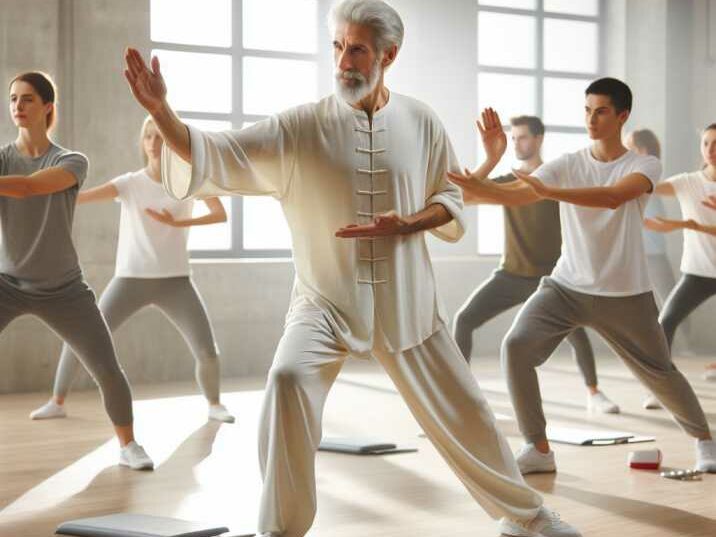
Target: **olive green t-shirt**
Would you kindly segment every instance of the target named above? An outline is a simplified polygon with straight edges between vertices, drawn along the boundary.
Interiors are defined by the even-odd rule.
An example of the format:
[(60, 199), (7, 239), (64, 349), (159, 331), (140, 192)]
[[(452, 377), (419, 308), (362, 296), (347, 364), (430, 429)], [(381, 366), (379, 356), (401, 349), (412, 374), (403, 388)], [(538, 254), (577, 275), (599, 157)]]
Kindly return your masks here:
[[(528, 205), (513, 207), (504, 207), (504, 218), (505, 236), (504, 251), (500, 268), (512, 274), (527, 277), (538, 277), (549, 275), (561, 254), (561, 233), (558, 201), (545, 200)], [(495, 178), (494, 182), (505, 183), (517, 180), (511, 173)]]

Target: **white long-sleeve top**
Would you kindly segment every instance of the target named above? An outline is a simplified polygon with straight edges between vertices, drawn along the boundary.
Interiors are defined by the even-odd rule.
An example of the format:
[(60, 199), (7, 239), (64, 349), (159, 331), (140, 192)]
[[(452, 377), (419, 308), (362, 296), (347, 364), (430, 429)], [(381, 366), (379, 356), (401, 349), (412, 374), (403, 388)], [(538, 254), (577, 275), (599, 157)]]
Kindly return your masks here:
[(231, 194), (269, 195), (279, 200), (291, 231), (296, 274), (291, 309), (307, 301), (323, 311), (338, 337), (353, 355), (367, 354), (373, 347), (374, 323), (379, 323), (387, 350), (397, 352), (419, 345), (444, 325), (446, 317), (436, 293), (433, 271), (423, 233), (375, 239), (348, 239), (335, 237), (336, 230), (351, 223), (370, 223), (375, 215), (392, 210), (403, 216), (413, 215), (433, 203), (442, 204), (454, 218), (449, 223), (430, 231), (446, 241), (457, 241), (464, 232), (462, 192), (446, 178), (446, 172), (460, 169), (443, 125), (431, 109), (412, 98), (392, 93), (386, 106), (374, 114), (372, 125), (366, 113), (355, 109), (336, 96), (293, 108), (239, 131), (204, 132), (189, 126), (192, 160), (190, 165), (164, 145), (162, 175), (165, 188), (177, 199)]

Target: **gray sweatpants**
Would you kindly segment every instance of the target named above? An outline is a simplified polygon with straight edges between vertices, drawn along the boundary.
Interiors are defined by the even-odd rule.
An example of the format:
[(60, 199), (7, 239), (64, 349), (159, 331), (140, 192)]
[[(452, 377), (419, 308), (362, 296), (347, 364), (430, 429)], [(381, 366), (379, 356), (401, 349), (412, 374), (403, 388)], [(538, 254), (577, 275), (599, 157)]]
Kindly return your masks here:
[[(491, 277), (476, 289), (456, 313), (453, 324), (453, 335), (465, 359), (470, 362), (472, 350), (472, 335), (474, 331), (493, 318), (516, 305), (523, 303), (537, 290), (541, 277), (522, 277), (503, 270), (496, 270)], [(581, 372), (586, 386), (597, 386), (598, 382), (596, 370), (594, 353), (586, 331), (580, 327), (568, 334), (567, 339), (573, 349), (573, 356)]]
[[(211, 401), (219, 401), (219, 367), (218, 350), (208, 316), (201, 298), (189, 277), (151, 278), (133, 278), (115, 277), (109, 283), (99, 301), (99, 308), (105, 318), (111, 332), (115, 331), (132, 315), (147, 306), (153, 305), (159, 308), (181, 333), (189, 346), (196, 361), (196, 379), (204, 395)], [(66, 396), (77, 373), (78, 364), (71, 348), (64, 345), (55, 379), (54, 396)]]
[(592, 327), (604, 338), (632, 372), (659, 400), (672, 414), (683, 430), (694, 437), (702, 437), (708, 435), (709, 427), (702, 409), (688, 381), (672, 362), (667, 342), (657, 318), (657, 309), (652, 292), (626, 297), (608, 297), (585, 294), (568, 289), (549, 278), (544, 278), (538, 290), (521, 309), (503, 342), (502, 361), (506, 373), (510, 395), (521, 432), (528, 443), (546, 440), (546, 426), (536, 368), (546, 361), (563, 338), (578, 326)]
[(705, 301), (716, 294), (716, 278), (704, 277), (684, 273), (670, 294), (665, 303), (659, 320), (663, 328), (669, 347), (671, 348), (677, 327), (700, 305)]
[(75, 351), (81, 363), (90, 374), (99, 387), (106, 410), (113, 423), (118, 426), (130, 425), (133, 421), (131, 390), (126, 377), (118, 363), (112, 339), (106, 323), (97, 306), (95, 295), (85, 282), (80, 278), (53, 294), (39, 295), (22, 292), (8, 283), (0, 277), (0, 332), (13, 320), (20, 315), (30, 314), (39, 318)]

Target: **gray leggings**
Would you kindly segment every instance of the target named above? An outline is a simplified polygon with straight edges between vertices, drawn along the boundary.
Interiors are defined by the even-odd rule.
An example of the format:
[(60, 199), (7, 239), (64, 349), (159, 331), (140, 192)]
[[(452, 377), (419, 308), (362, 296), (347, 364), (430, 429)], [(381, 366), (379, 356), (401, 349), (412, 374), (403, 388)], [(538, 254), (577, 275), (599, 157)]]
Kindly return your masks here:
[(39, 295), (22, 292), (8, 283), (0, 276), (0, 332), (13, 320), (20, 315), (30, 314), (39, 318), (76, 352), (81, 363), (90, 374), (100, 390), (105, 408), (114, 425), (123, 426), (132, 424), (133, 420), (131, 391), (126, 377), (118, 363), (112, 339), (106, 323), (97, 306), (95, 295), (81, 278), (74, 281), (53, 294)]
[[(202, 300), (189, 277), (151, 278), (133, 278), (115, 277), (110, 282), (99, 300), (99, 309), (104, 316), (111, 332), (115, 331), (132, 315), (147, 306), (153, 305), (159, 308), (183, 335), (196, 361), (196, 378), (200, 388), (208, 400), (213, 402), (219, 400), (219, 368), (218, 351), (210, 323)], [(54, 396), (66, 396), (77, 373), (78, 363), (70, 347), (64, 345), (55, 379)]]
[(502, 362), (507, 378), (510, 395), (521, 432), (528, 443), (546, 440), (546, 425), (536, 368), (546, 361), (563, 338), (579, 326), (588, 326), (597, 331), (623, 360), (632, 373), (648, 388), (671, 413), (683, 430), (693, 437), (704, 438), (709, 434), (709, 427), (702, 409), (690, 384), (672, 362), (666, 340), (657, 319), (658, 313), (652, 292), (622, 297), (613, 297), (584, 294), (566, 288), (550, 278), (544, 278), (537, 292), (527, 301), (518, 314), (502, 345)]
[(676, 329), (686, 317), (705, 301), (716, 294), (716, 278), (705, 277), (684, 273), (669, 295), (664, 305), (659, 321), (663, 328), (669, 347), (671, 348)]
[[(477, 288), (458, 311), (455, 317), (453, 325), (453, 335), (464, 357), (469, 363), (471, 356), (473, 331), (503, 312), (519, 304), (523, 303), (538, 289), (540, 277), (526, 277), (518, 276), (504, 270), (496, 270), (490, 278)], [(567, 340), (573, 348), (573, 355), (587, 386), (596, 386), (598, 382), (593, 349), (585, 330), (581, 327), (576, 329), (567, 336)]]

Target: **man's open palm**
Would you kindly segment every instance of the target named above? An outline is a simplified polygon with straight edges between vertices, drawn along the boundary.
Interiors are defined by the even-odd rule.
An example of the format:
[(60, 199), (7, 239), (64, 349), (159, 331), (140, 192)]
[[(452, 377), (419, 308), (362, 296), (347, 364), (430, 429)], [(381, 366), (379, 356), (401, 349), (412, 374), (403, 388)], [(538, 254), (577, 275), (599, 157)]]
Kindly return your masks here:
[(143, 107), (150, 113), (157, 111), (163, 104), (166, 98), (167, 90), (163, 77), (160, 71), (159, 61), (157, 57), (151, 58), (151, 70), (149, 69), (141, 55), (136, 49), (131, 48), (127, 48), (125, 55), (126, 68), (124, 73), (133, 95), (138, 102)]

